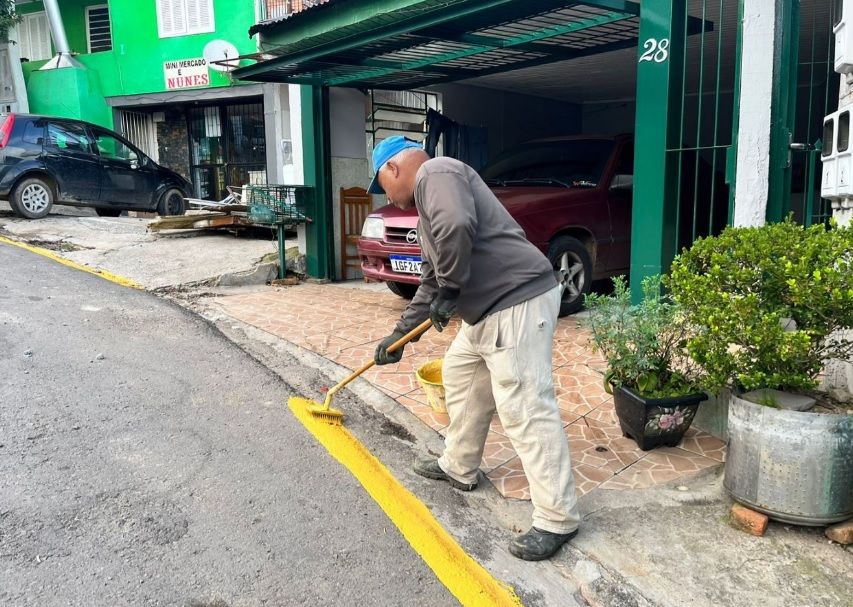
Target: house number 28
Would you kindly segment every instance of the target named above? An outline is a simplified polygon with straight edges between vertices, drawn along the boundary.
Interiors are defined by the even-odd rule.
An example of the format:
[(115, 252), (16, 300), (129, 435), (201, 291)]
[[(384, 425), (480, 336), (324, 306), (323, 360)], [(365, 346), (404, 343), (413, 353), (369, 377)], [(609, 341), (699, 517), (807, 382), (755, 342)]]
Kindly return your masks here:
[(650, 62), (663, 63), (669, 58), (669, 51), (670, 39), (664, 39), (658, 40), (654, 38), (648, 38), (643, 45), (645, 51), (640, 57), (639, 62), (649, 61)]

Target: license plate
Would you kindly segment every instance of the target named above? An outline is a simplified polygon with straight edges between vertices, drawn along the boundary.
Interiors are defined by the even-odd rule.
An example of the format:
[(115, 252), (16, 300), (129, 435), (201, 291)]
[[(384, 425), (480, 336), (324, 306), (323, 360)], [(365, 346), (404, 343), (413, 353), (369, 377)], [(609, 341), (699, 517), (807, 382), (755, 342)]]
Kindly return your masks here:
[(407, 256), (391, 255), (390, 257), (391, 269), (396, 272), (421, 275), (422, 258), (413, 256)]

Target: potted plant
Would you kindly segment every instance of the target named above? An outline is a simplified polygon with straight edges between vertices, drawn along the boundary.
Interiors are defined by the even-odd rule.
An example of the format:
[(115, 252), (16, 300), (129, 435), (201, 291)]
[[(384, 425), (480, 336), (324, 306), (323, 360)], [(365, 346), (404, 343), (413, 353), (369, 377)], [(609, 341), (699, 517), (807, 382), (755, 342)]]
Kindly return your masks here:
[(586, 297), (586, 305), (590, 313), (584, 323), (590, 329), (592, 347), (606, 359), (605, 389), (614, 395), (615, 410), (624, 435), (632, 437), (641, 449), (648, 450), (661, 445), (676, 446), (692, 422), (700, 402), (708, 397), (698, 389), (698, 371), (684, 350), (689, 327), (678, 305), (661, 293), (661, 277), (646, 278), (643, 284), (645, 297), (641, 304), (633, 305), (624, 277), (613, 278), (614, 293), (610, 296), (591, 294)]
[(821, 370), (828, 359), (851, 360), (853, 341), (845, 330), (853, 326), (853, 230), (819, 225), (806, 228), (789, 221), (755, 228), (728, 228), (718, 236), (699, 240), (674, 261), (667, 285), (696, 331), (688, 340), (688, 351), (703, 370), (703, 387), (712, 394), (731, 388), (728, 413), (729, 439), (724, 485), (735, 500), (782, 521), (811, 525), (827, 524), (853, 516), (853, 414), (816, 390)]

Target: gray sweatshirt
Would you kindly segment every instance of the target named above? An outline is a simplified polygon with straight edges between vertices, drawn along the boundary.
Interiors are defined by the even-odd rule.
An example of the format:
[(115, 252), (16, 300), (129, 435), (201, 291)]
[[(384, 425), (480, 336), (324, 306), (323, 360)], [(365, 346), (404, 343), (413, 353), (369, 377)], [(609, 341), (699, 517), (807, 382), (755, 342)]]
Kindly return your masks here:
[(398, 331), (408, 332), (429, 317), (429, 306), (436, 295), (458, 296), (457, 312), (466, 323), (472, 326), (488, 315), (528, 300), (554, 288), (557, 283), (551, 263), (525, 236), (524, 232), (474, 170), (458, 160), (442, 157), (426, 161), (418, 171), (415, 188), (415, 204), (419, 214), (418, 237), (423, 259), (421, 282), (418, 290), (396, 327)]

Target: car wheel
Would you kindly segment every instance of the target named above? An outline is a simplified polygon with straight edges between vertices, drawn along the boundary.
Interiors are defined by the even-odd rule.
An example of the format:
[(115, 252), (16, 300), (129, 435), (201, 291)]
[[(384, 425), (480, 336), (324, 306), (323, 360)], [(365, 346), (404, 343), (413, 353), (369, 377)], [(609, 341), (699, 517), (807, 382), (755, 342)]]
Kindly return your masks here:
[(417, 291), (419, 285), (397, 282), (392, 282), (390, 281), (385, 283), (391, 292), (400, 297), (407, 299), (412, 299)]
[(15, 190), (10, 198), (12, 210), (19, 215), (28, 219), (40, 219), (49, 213), (54, 201), (53, 187), (49, 183), (40, 177), (30, 177), (15, 186)]
[(12, 208), (19, 216), (29, 219), (39, 219), (45, 217), (52, 208), (55, 197), (53, 187), (44, 178), (32, 177), (23, 180), (16, 186), (10, 198)]
[(180, 190), (174, 188), (165, 192), (162, 196), (158, 204), (157, 213), (162, 216), (179, 215), (183, 215), (186, 211), (186, 207), (183, 194)]
[(98, 216), (103, 217), (118, 217), (122, 214), (122, 209), (108, 208), (96, 208), (95, 210)]
[(559, 316), (563, 317), (577, 312), (582, 309), (585, 295), (590, 292), (592, 283), (592, 261), (588, 251), (584, 244), (575, 238), (567, 236), (559, 236), (551, 242), (548, 257), (552, 264), (557, 279), (562, 289), (562, 295)]

